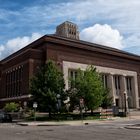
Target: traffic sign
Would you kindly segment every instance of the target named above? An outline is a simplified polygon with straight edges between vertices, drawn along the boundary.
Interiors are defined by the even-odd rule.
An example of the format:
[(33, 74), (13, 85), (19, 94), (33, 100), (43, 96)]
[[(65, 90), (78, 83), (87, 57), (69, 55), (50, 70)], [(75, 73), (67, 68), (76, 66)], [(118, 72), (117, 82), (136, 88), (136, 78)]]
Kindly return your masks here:
[(37, 102), (34, 102), (33, 104), (33, 108), (37, 108), (38, 106)]

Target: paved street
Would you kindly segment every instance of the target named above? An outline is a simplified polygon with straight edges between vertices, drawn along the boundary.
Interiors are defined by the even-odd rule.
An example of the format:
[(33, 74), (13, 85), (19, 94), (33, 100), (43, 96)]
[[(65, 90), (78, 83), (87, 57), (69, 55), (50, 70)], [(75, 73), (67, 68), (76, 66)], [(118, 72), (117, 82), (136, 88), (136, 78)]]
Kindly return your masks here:
[(131, 129), (127, 129), (123, 127), (132, 124), (136, 124), (140, 123), (140, 121), (138, 120), (132, 120), (130, 121), (116, 121), (100, 122), (96, 122), (88, 125), (62, 126), (21, 126), (14, 124), (0, 124), (0, 140), (139, 140), (140, 138), (140, 130)]

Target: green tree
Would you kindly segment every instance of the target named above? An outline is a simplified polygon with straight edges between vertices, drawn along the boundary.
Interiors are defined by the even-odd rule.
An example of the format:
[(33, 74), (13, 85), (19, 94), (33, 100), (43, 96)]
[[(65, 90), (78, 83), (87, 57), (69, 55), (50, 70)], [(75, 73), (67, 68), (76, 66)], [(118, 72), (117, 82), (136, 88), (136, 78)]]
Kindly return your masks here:
[(102, 107), (108, 109), (106, 108), (112, 106), (112, 97), (110, 95), (110, 90), (107, 88), (105, 88), (105, 90), (103, 94), (103, 100), (101, 106)]
[(8, 112), (13, 112), (18, 111), (19, 107), (19, 104), (14, 102), (10, 102), (12, 103), (6, 103), (5, 107), (4, 105), (4, 110)]
[(104, 95), (106, 91), (106, 90), (103, 85), (100, 74), (99, 74), (93, 66), (89, 66), (85, 71), (83, 71), (79, 69), (77, 73), (77, 77), (74, 80), (70, 79), (71, 88), (68, 91), (70, 98), (71, 105), (74, 107), (75, 105), (79, 105), (79, 100), (77, 100), (81, 98), (84, 99), (84, 104), (86, 108), (88, 108), (89, 111), (90, 109), (92, 113), (93, 111), (93, 110), (98, 108), (102, 103), (105, 98), (104, 99)]
[(48, 110), (49, 112), (49, 114), (50, 116), (52, 111), (56, 111), (57, 97), (58, 93), (60, 95), (61, 105), (63, 105), (63, 101), (65, 100), (65, 95), (64, 88), (65, 86), (62, 72), (60, 72), (56, 66), (53, 61), (49, 60), (38, 72), (31, 80), (30, 85), (30, 92), (33, 96), (33, 100), (37, 102), (38, 104), (39, 109), (44, 110)]

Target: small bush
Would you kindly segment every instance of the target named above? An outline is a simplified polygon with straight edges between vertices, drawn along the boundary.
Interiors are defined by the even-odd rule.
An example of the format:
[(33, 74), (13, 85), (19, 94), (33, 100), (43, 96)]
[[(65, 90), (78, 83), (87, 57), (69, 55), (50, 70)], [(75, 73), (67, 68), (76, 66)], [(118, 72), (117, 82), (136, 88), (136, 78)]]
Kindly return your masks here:
[(19, 107), (19, 104), (14, 102), (10, 102), (12, 103), (7, 103), (4, 108), (5, 111), (8, 112), (14, 112), (18, 111)]

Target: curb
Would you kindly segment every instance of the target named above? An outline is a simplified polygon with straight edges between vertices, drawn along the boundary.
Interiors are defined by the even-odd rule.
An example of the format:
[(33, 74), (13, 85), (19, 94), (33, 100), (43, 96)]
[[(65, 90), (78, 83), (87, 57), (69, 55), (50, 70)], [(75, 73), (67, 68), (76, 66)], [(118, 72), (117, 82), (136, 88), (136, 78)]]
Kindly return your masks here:
[(140, 125), (138, 124), (134, 125), (126, 126), (123, 128), (130, 129), (140, 130)]
[(24, 126), (68, 126), (70, 124), (55, 124), (41, 123), (17, 123), (17, 125)]
[(129, 126), (131, 127), (127, 126), (129, 127), (123, 127), (127, 129), (140, 130), (140, 127), (135, 127), (131, 126), (133, 127)]
[(86, 125), (93, 124), (89, 122), (77, 123), (52, 123), (54, 122), (50, 123), (46, 123), (32, 122), (28, 122), (30, 123), (24, 122), (20, 122), (16, 123), (17, 125), (24, 126), (73, 126)]

